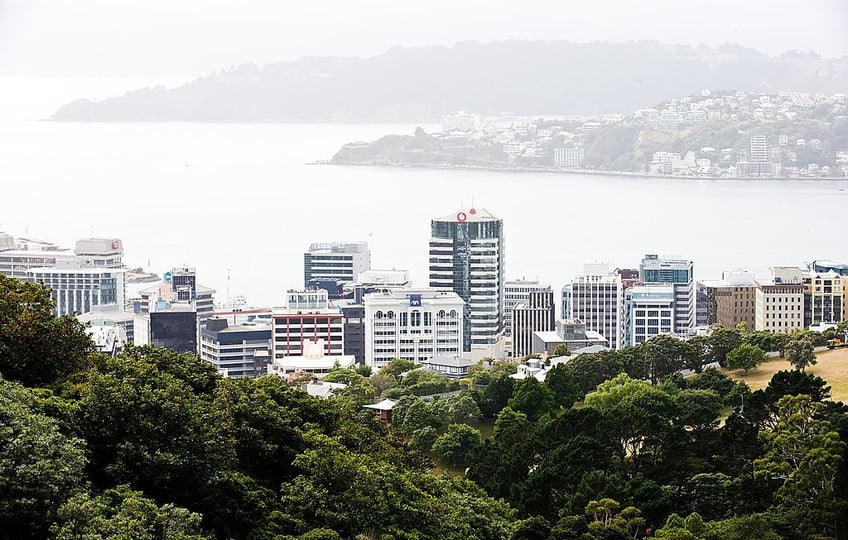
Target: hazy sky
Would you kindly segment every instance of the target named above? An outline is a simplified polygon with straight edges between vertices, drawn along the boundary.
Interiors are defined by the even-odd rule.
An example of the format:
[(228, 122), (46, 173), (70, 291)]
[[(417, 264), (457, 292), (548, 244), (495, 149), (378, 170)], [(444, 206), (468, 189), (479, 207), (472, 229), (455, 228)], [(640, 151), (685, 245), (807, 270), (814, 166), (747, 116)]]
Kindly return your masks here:
[(790, 49), (813, 50), (830, 57), (848, 55), (848, 0), (591, 0), (472, 0), (315, 0), (308, 2), (269, 0), (220, 1), (211, 0), (0, 0), (0, 76), (193, 76), (245, 62), (265, 63), (311, 55), (373, 56), (395, 45), (452, 44), (463, 40), (548, 39), (621, 41), (649, 39), (673, 43), (716, 45), (725, 42), (736, 42), (774, 55)]

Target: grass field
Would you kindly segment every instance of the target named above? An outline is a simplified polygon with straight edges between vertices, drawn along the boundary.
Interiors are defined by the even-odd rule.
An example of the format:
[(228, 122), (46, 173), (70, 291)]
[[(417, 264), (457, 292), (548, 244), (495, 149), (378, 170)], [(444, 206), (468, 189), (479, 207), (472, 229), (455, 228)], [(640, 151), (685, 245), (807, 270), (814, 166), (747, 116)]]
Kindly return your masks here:
[[(808, 367), (806, 371), (825, 379), (832, 388), (831, 393), (831, 400), (848, 403), (848, 348), (829, 351), (816, 352), (818, 363), (814, 366)], [(776, 357), (762, 364), (743, 377), (743, 370), (721, 370), (733, 379), (742, 380), (754, 390), (762, 389), (766, 387), (774, 374), (778, 371), (792, 369), (791, 365), (784, 359)]]

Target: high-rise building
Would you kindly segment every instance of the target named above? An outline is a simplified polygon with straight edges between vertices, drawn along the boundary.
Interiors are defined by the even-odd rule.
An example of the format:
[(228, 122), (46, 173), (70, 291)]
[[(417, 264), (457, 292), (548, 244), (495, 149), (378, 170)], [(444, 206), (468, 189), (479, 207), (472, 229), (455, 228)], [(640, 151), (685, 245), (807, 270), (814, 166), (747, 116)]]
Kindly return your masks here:
[(545, 332), (555, 330), (555, 306), (553, 293), (550, 289), (546, 291), (536, 291), (529, 293), (528, 299), (516, 305), (511, 312), (513, 335), (513, 356), (517, 358), (532, 354), (534, 333), (538, 331)]
[(621, 349), (624, 329), (622, 319), (624, 306), (623, 285), (620, 272), (610, 272), (608, 263), (604, 261), (589, 261), (584, 264), (584, 273), (573, 277), (570, 283), (566, 284), (562, 290), (562, 318), (581, 320), (588, 330), (597, 332), (606, 337), (611, 348)]
[(343, 313), (329, 301), (327, 291), (319, 289), (302, 291), (288, 290), (286, 297), (286, 306), (282, 308), (274, 308), (272, 316), (273, 360), (289, 356), (300, 356), (304, 354), (305, 343), (322, 341), (326, 348), (326, 356), (343, 355), (344, 340)]
[(304, 285), (307, 289), (311, 279), (318, 278), (335, 279), (347, 282), (357, 281), (360, 272), (370, 269), (370, 252), (366, 241), (352, 242), (313, 243), (304, 254)]
[(504, 297), (504, 245), (502, 220), (485, 211), (472, 208), (432, 220), (429, 256), (429, 287), (455, 292), (465, 302), (463, 324), (463, 351), (469, 351), (473, 348), (484, 348), (495, 344), (501, 335)]
[(438, 357), (459, 357), (463, 350), (463, 324), (465, 303), (455, 292), (432, 289), (413, 289), (403, 288), (366, 294), (364, 298), (365, 314), (365, 363), (375, 368), (380, 368), (395, 358), (404, 358), (418, 363)]
[(504, 336), (512, 337), (512, 310), (516, 304), (526, 302), (529, 298), (530, 294), (534, 292), (549, 292), (552, 290), (549, 283), (541, 283), (537, 280), (522, 280), (506, 281), (504, 287), (504, 316), (503, 314)]
[(654, 254), (646, 254), (641, 263), (639, 271), (641, 283), (645, 285), (672, 285), (674, 292), (674, 323), (671, 331), (681, 336), (686, 336), (695, 326), (695, 303), (694, 266), (693, 261), (689, 260), (668, 258), (662, 258)]

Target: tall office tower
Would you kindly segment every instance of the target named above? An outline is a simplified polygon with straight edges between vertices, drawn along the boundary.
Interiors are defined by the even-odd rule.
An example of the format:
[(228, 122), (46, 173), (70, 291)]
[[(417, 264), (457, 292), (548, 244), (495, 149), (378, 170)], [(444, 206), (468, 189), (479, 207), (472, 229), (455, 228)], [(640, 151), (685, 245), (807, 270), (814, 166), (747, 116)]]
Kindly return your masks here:
[(192, 302), (195, 306), (198, 318), (203, 323), (214, 310), (214, 297), (215, 290), (197, 283), (196, 276), (196, 269), (192, 267), (175, 267), (170, 272), (165, 272), (163, 282), (139, 291), (141, 299), (140, 312), (145, 313), (152, 311), (152, 303), (159, 299), (164, 299), (169, 302)]
[(646, 254), (640, 265), (640, 282), (645, 285), (673, 285), (674, 293), (674, 324), (671, 331), (681, 336), (686, 336), (695, 326), (695, 298), (694, 269), (693, 261), (681, 259), (661, 258), (654, 254)]
[(555, 306), (553, 293), (550, 289), (546, 291), (535, 291), (530, 293), (525, 301), (515, 305), (511, 312), (513, 336), (513, 357), (520, 358), (533, 353), (533, 338), (535, 332), (544, 332), (553, 331), (555, 327)]
[(504, 336), (512, 336), (512, 310), (516, 304), (526, 302), (529, 298), (530, 294), (534, 292), (549, 292), (552, 290), (549, 283), (543, 284), (536, 280), (522, 280), (506, 281), (504, 287), (504, 312), (503, 316)]
[(312, 243), (304, 256), (304, 286), (308, 289), (310, 280), (317, 278), (335, 279), (346, 282), (357, 281), (360, 272), (370, 269), (370, 252), (366, 241), (352, 242)]
[(622, 321), (624, 302), (622, 277), (619, 272), (610, 272), (609, 265), (606, 261), (589, 261), (584, 264), (584, 272), (574, 277), (562, 290), (562, 319), (577, 319), (585, 323), (587, 330), (594, 331), (606, 337), (611, 348), (618, 349), (622, 347), (624, 327)]
[(496, 343), (502, 331), (504, 292), (503, 224), (501, 219), (495, 217), (487, 211), (471, 208), (431, 221), (431, 234), (429, 256), (429, 285), (434, 288), (455, 292), (465, 303), (463, 338), (463, 351), (469, 351), (473, 348), (484, 348)]

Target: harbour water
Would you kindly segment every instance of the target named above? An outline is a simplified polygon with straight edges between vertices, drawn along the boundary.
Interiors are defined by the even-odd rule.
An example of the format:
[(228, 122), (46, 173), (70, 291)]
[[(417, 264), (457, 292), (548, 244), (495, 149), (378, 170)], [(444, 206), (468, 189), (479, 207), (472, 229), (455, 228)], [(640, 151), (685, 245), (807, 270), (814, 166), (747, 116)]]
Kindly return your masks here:
[(511, 173), (459, 170), (308, 165), (329, 158), (345, 142), (375, 139), (386, 133), (412, 133), (415, 125), (337, 124), (68, 124), (9, 117), (0, 124), (0, 231), (45, 239), (69, 246), (79, 237), (113, 235), (124, 239), (126, 263), (160, 273), (177, 264), (197, 266), (199, 282), (219, 290), (219, 300), (241, 294), (252, 304), (280, 305), (285, 289), (302, 286), (302, 254), (312, 241), (369, 240), (374, 268), (408, 268), (416, 285), (426, 286), (430, 219), (476, 205), (504, 219), (507, 277), (548, 280), (557, 289), (589, 259), (606, 258), (613, 267), (636, 267), (644, 253), (676, 254), (694, 259), (697, 279), (718, 279), (722, 270), (745, 268), (764, 276), (772, 265), (799, 264), (817, 258), (848, 260), (845, 233), (848, 228), (848, 181), (671, 179), (572, 174)]

